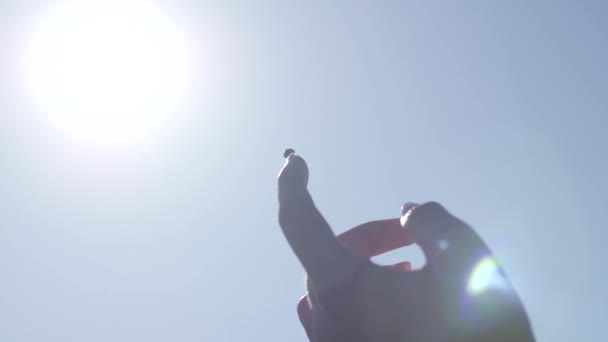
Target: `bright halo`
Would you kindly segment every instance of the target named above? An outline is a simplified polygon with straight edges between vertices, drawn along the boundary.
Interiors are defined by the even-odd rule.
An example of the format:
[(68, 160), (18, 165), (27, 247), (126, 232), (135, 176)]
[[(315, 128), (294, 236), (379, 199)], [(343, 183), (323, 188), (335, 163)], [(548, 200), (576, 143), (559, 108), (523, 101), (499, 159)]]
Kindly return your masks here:
[(42, 15), (27, 40), (23, 61), (25, 85), (37, 108), (49, 118), (51, 123), (72, 137), (90, 143), (108, 145), (123, 144), (140, 140), (159, 128), (177, 111), (183, 102), (190, 83), (191, 59), (186, 38), (167, 14), (149, 1), (106, 1), (67, 2), (51, 9)]

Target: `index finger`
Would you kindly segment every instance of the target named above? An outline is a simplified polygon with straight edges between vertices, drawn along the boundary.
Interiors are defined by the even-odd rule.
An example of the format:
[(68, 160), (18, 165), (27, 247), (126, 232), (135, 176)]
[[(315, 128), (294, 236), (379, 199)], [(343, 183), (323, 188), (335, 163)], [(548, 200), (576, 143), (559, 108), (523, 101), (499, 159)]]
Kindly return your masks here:
[(280, 172), (278, 182), (279, 212), (279, 224), (290, 246), (305, 269), (311, 282), (317, 290), (333, 288), (349, 278), (357, 269), (363, 260), (352, 251), (339, 242), (328, 223), (317, 208), (307, 188), (308, 174), (308, 167), (304, 159), (292, 153), (287, 159), (287, 163)]
[(408, 236), (405, 229), (401, 226), (400, 219), (395, 218), (368, 222), (353, 228), (337, 236), (339, 240), (357, 254), (366, 257), (373, 257), (414, 243)]

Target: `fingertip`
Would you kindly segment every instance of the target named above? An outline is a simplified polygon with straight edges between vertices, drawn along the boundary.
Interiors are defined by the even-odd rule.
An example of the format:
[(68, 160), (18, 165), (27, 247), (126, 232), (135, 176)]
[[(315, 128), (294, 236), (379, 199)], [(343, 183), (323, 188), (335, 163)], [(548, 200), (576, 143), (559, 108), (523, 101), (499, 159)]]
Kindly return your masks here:
[(286, 158), (288, 163), (292, 163), (297, 166), (306, 165), (306, 162), (303, 157), (294, 153), (292, 153)]
[(291, 148), (289, 148), (285, 150), (283, 154), (283, 157), (287, 159), (288, 158), (292, 155), (295, 154), (295, 150)]
[(475, 236), (477, 236), (470, 226), (450, 213), (440, 204), (436, 202), (427, 202), (408, 211), (401, 219), (402, 229), (420, 246), (427, 257), (427, 261), (431, 258), (436, 259), (438, 255), (448, 254), (453, 255), (455, 250), (465, 250), (470, 251), (484, 249), (485, 244)]
[(408, 214), (408, 212), (418, 206), (418, 204), (413, 202), (406, 202), (401, 208), (401, 216), (404, 216)]
[(278, 187), (279, 203), (285, 203), (286, 200), (292, 202), (296, 200), (300, 201), (304, 198), (301, 195), (307, 192), (307, 188), (309, 176), (308, 166), (305, 160), (300, 156), (291, 153), (286, 159), (286, 161), (278, 176)]
[[(293, 149), (287, 149), (284, 154), (286, 155), (285, 160), (285, 164), (279, 173), (279, 177), (285, 177), (291, 174), (299, 172), (304, 175), (308, 175), (308, 166), (305, 160), (301, 156), (294, 154)], [(287, 154), (289, 150), (291, 150), (291, 153)]]
[(442, 205), (437, 202), (431, 201), (432, 202), (427, 202), (421, 205), (410, 203), (406, 203), (402, 208), (402, 212), (401, 223), (402, 227), (410, 229), (415, 229), (422, 226), (432, 226), (443, 225), (443, 223), (458, 220), (450, 214)]

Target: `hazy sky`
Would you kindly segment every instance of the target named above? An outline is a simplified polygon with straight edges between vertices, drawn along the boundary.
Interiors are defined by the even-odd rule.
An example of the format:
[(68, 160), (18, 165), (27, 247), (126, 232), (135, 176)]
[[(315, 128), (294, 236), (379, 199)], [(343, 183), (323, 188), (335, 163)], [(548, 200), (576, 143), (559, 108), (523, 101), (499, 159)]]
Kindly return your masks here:
[[(496, 253), (526, 305), (539, 342), (605, 341), (608, 318), (607, 229), (608, 156), (605, 132), (608, 127), (608, 2), (602, 1), (511, 1), (220, 1), (167, 1), (161, 4), (189, 38), (197, 57), (193, 93), (172, 121), (141, 144), (106, 150), (74, 140), (53, 127), (32, 103), (19, 78), (20, 45), (42, 2), (0, 1), (0, 342), (147, 341), (306, 341), (294, 308), (303, 290), (303, 272), (278, 228), (275, 178), (282, 163), (282, 149), (292, 146), (308, 160), (311, 171), (311, 192), (337, 233), (366, 220), (398, 216), (402, 202), (436, 200), (474, 226)], [(409, 259), (421, 265), (421, 254), (414, 249), (395, 253), (379, 261)]]

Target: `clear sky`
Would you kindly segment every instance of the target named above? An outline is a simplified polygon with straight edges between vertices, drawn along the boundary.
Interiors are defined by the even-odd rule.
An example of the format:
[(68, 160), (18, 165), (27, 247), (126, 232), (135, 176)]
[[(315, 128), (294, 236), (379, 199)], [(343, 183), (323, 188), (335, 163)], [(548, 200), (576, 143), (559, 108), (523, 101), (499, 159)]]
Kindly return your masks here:
[[(0, 342), (145, 341), (306, 341), (294, 310), (303, 289), (303, 271), (282, 237), (276, 218), (276, 175), (283, 162), (282, 150), (291, 146), (308, 160), (311, 171), (311, 192), (337, 233), (366, 220), (398, 216), (402, 202), (436, 200), (474, 226), (494, 250), (525, 303), (539, 341), (605, 341), (608, 318), (607, 231), (608, 154), (605, 133), (608, 126), (608, 2), (602, 1), (510, 1), (217, 1), (167, 1), (160, 4), (189, 38), (195, 59), (191, 92), (172, 120), (139, 144), (105, 148), (82, 142), (55, 128), (33, 103), (20, 78), (20, 50), (29, 28), (47, 2), (0, 1)], [(378, 262), (407, 258), (419, 265), (423, 262), (417, 249), (396, 252)]]

